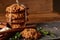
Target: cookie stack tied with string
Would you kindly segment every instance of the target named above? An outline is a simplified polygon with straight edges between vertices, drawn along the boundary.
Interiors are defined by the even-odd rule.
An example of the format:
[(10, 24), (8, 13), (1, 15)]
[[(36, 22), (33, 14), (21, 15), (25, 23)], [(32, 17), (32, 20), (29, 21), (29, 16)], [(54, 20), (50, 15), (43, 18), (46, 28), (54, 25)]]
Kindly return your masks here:
[(27, 8), (23, 5), (16, 4), (12, 4), (12, 5), (6, 8), (6, 18), (7, 22), (11, 25), (12, 28), (19, 28), (25, 26), (23, 25), (27, 25), (25, 24), (27, 20), (27, 14), (26, 10)]

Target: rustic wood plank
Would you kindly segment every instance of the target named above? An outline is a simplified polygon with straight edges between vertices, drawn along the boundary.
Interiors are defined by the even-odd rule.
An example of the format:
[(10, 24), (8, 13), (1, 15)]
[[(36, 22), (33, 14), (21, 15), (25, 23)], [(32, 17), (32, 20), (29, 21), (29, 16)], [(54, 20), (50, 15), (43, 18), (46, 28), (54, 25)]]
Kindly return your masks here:
[(58, 21), (60, 21), (60, 14), (54, 13), (50, 13), (46, 14), (44, 13), (42, 14), (31, 14), (28, 16), (29, 20), (27, 23), (36, 23), (47, 22)]

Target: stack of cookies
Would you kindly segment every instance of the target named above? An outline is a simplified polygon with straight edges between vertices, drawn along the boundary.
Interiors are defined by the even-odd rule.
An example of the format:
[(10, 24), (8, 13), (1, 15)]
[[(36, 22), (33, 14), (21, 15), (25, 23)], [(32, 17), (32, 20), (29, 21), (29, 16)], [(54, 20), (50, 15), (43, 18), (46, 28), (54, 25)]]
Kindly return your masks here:
[(7, 22), (11, 25), (12, 28), (19, 28), (25, 25), (25, 23), (27, 20), (27, 16), (26, 7), (23, 5), (16, 4), (12, 4), (12, 5), (6, 8), (6, 18)]

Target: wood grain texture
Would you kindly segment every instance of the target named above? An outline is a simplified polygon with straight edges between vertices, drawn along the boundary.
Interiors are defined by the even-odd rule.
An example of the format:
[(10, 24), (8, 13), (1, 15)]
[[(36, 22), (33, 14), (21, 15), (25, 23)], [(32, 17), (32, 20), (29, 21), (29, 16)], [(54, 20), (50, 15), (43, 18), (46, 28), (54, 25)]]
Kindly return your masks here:
[(60, 14), (54, 13), (45, 13), (47, 14), (44, 13), (42, 14), (31, 14), (28, 16), (29, 20), (27, 23), (39, 23), (48, 22), (59, 21), (60, 21)]

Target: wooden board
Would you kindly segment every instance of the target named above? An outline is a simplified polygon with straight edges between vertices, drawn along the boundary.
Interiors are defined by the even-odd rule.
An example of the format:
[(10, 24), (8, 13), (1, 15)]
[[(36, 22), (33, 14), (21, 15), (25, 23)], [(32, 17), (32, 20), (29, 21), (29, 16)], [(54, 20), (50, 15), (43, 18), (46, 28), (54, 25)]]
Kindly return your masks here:
[[(37, 23), (46, 22), (59, 21), (60, 21), (60, 14), (56, 13), (32, 13), (30, 14), (29, 12), (28, 19), (29, 19), (27, 23)], [(5, 14), (4, 13), (0, 13), (0, 21), (6, 21)]]
[(26, 23), (38, 23), (49, 22), (56, 21), (60, 21), (60, 14), (56, 13), (44, 13), (40, 14), (29, 14), (29, 17), (28, 15), (29, 21)]

